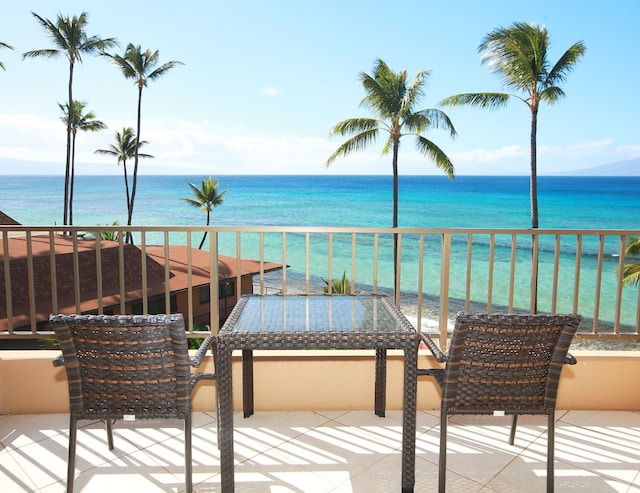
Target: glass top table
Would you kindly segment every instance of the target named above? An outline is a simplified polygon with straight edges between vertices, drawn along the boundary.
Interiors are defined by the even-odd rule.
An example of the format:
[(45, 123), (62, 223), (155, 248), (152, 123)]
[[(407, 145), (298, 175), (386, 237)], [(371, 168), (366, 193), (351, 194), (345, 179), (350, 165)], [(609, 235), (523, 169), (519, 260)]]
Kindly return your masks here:
[(403, 431), (401, 489), (402, 493), (413, 492), (415, 477), (415, 457), (417, 353), (420, 338), (417, 332), (404, 316), (385, 295), (244, 295), (236, 305), (218, 335), (216, 367), (219, 405), (219, 438), (222, 492), (229, 493), (234, 491), (232, 356), (233, 350), (243, 350), (243, 405), (245, 418), (253, 414), (253, 350), (374, 349), (376, 354), (375, 411), (378, 416), (385, 416), (386, 350), (391, 349), (404, 350)]

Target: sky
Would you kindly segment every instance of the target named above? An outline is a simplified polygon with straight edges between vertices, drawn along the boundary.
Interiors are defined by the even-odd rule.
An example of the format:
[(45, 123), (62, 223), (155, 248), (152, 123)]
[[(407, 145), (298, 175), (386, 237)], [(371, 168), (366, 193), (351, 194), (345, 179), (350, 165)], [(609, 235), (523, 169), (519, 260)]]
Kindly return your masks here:
[[(15, 49), (0, 49), (0, 59), (7, 71), (0, 70), (0, 174), (64, 174), (66, 132), (58, 105), (67, 101), (68, 61), (64, 56), (23, 60), (22, 53), (54, 46), (31, 12), (49, 19), (88, 12), (88, 36), (115, 37), (120, 45), (111, 51), (121, 55), (129, 42), (159, 53), (159, 62), (183, 62), (143, 89), (141, 139), (149, 142), (144, 150), (155, 158), (141, 161), (139, 174), (186, 174), (203, 176), (233, 174), (391, 174), (391, 155), (382, 156), (384, 134), (367, 150), (337, 159), (328, 169), (325, 161), (346, 138), (330, 135), (331, 127), (345, 119), (372, 115), (360, 105), (364, 92), (358, 74), (371, 72), (376, 59), (382, 59), (395, 71), (407, 70), (410, 79), (421, 70), (430, 70), (429, 83), (418, 108), (437, 108), (441, 99), (457, 93), (504, 91), (499, 77), (482, 64), (477, 49), (486, 33), (519, 21), (547, 26), (551, 42), (549, 57), (553, 63), (574, 43), (582, 39), (588, 49), (562, 86), (567, 96), (554, 106), (541, 106), (538, 123), (538, 171), (540, 175), (563, 173), (640, 157), (640, 72), (639, 3), (635, 0), (600, 0), (515, 2), (511, 0), (423, 0), (399, 1), (325, 0), (247, 0), (125, 1), (25, 0), (0, 6), (0, 40)], [(457, 175), (529, 175), (530, 110), (516, 98), (505, 109), (489, 111), (469, 107), (443, 108), (458, 132), (455, 139), (437, 128), (426, 133), (453, 161)], [(106, 57), (85, 56), (74, 72), (74, 99), (82, 101), (109, 129), (77, 135), (76, 174), (123, 174), (115, 159), (93, 153), (115, 143), (115, 132), (136, 125), (137, 89)], [(416, 151), (413, 136), (402, 138), (399, 159), (399, 174), (442, 174), (441, 170)]]

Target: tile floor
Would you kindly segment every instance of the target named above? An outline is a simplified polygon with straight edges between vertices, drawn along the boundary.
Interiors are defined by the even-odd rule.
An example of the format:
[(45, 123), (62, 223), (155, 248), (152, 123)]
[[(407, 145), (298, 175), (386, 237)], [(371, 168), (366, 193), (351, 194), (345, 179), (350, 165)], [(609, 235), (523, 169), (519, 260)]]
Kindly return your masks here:
[[(247, 420), (235, 414), (236, 492), (303, 493), (387, 493), (400, 491), (400, 460), (401, 412), (388, 412), (386, 419), (367, 411), (332, 412), (258, 412)], [(115, 450), (109, 452), (102, 423), (87, 423), (79, 433), (76, 482), (76, 492), (107, 492), (128, 493), (180, 492), (184, 490), (182, 430), (179, 422), (144, 421), (135, 423), (116, 423)], [(514, 447), (507, 444), (509, 418), (459, 416), (450, 419), (449, 435), (447, 491), (492, 493), (545, 492), (546, 447), (545, 418), (522, 416)], [(640, 412), (612, 412), (558, 411), (556, 434), (556, 491), (640, 493)], [(0, 493), (30, 492), (53, 493), (65, 491), (68, 415), (0, 415)], [(195, 412), (193, 444), (194, 491), (198, 493), (220, 492), (215, 416)], [(419, 412), (417, 429), (416, 492), (437, 492), (438, 412)]]

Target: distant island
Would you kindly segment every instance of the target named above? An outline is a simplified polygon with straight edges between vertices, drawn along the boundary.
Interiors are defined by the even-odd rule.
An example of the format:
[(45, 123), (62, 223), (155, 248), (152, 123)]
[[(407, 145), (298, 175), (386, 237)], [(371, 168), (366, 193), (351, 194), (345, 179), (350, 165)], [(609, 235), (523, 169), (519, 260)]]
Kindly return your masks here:
[(554, 173), (554, 175), (577, 176), (640, 176), (640, 158), (622, 161), (593, 167), (570, 171), (565, 171)]

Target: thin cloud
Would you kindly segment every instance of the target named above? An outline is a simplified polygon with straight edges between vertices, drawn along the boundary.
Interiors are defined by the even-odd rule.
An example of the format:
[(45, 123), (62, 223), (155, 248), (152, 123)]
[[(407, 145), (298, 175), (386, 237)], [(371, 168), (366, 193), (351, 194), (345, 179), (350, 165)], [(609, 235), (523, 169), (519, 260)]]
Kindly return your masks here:
[(262, 90), (263, 94), (264, 94), (267, 96), (273, 97), (279, 95), (279, 91), (275, 88), (271, 87), (267, 87)]

